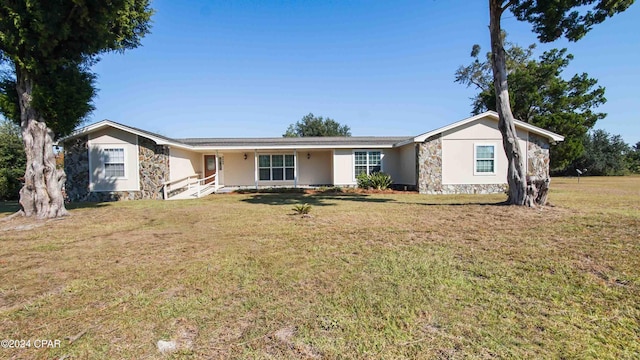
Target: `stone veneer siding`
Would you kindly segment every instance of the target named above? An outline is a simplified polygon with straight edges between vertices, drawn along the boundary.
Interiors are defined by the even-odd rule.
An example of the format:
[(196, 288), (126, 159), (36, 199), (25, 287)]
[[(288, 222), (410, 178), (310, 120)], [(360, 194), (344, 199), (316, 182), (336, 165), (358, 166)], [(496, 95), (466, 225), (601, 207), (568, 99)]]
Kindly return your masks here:
[(89, 191), (89, 162), (88, 137), (85, 136), (67, 141), (64, 145), (64, 152), (65, 156), (64, 167), (67, 177), (65, 187), (67, 202), (97, 202), (144, 199), (163, 199), (163, 183), (169, 179), (169, 146), (156, 145), (152, 140), (142, 137), (138, 137), (139, 175), (140, 183), (140, 191), (132, 191), (94, 192)]
[(485, 194), (505, 192), (507, 188), (507, 184), (451, 184), (447, 185), (442, 183), (442, 140), (440, 134), (429, 138), (419, 145), (417, 149), (417, 181), (419, 193), (424, 194)]
[(417, 151), (417, 174), (418, 192), (424, 194), (439, 194), (443, 193), (442, 180), (442, 140), (440, 135), (429, 138), (419, 145)]
[(451, 184), (449, 185), (443, 185), (443, 189), (442, 194), (488, 194), (501, 193), (506, 192), (508, 188), (508, 184)]
[(65, 191), (66, 200), (72, 202), (85, 201), (89, 193), (89, 164), (88, 137), (84, 136), (70, 140), (64, 143), (64, 170), (66, 174)]
[(141, 198), (148, 199), (163, 199), (163, 183), (169, 180), (170, 163), (169, 146), (157, 145), (149, 139), (142, 137), (138, 137), (140, 184), (140, 188)]
[(545, 139), (529, 132), (528, 140), (527, 159), (528, 163), (527, 174), (528, 178), (545, 179), (549, 178), (550, 150), (550, 143)]

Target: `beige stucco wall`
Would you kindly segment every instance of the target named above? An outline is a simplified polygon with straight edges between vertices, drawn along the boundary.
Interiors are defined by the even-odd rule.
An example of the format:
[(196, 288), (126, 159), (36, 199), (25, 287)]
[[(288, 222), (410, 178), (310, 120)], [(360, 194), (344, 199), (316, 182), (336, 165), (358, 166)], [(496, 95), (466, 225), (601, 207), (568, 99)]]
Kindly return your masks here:
[(217, 174), (219, 184), (222, 185), (226, 184), (225, 183), (225, 175), (226, 163), (225, 154), (223, 153), (219, 153), (217, 154), (218, 168), (218, 176)]
[(200, 153), (172, 147), (170, 150), (170, 180), (180, 179), (191, 175), (198, 174), (202, 175), (202, 154)]
[(400, 176), (400, 153), (399, 149), (382, 149), (383, 157), (381, 171), (386, 173), (390, 175), (394, 183)]
[[(416, 185), (416, 151), (414, 142), (410, 144), (394, 149), (397, 155), (396, 159), (394, 160), (396, 169), (396, 175), (391, 177), (395, 184), (410, 185)], [(385, 164), (389, 163), (388, 160)]]
[(354, 185), (357, 183), (354, 179), (353, 156), (353, 149), (336, 149), (333, 154), (333, 163), (334, 167), (333, 172), (333, 184), (336, 186), (350, 185)]
[[(442, 184), (499, 184), (506, 183), (507, 159), (502, 146), (502, 137), (497, 125), (497, 121), (490, 119), (483, 119), (452, 131), (445, 132), (442, 137)], [(475, 145), (488, 144), (495, 145), (496, 159), (494, 174), (488, 174), (474, 175), (474, 151)], [(518, 140), (523, 156), (523, 160), (526, 158), (528, 132), (518, 129)]]
[[(333, 183), (332, 170), (332, 153), (329, 149), (328, 151), (298, 151), (298, 185), (328, 185)], [(309, 154), (311, 158), (307, 159), (307, 154)]]
[(254, 151), (250, 152), (246, 152), (247, 157), (246, 161), (244, 158), (245, 153), (239, 152), (226, 152), (223, 154), (224, 158), (224, 163), (223, 167), (224, 175), (224, 186), (248, 186), (255, 185), (254, 176)]
[[(328, 184), (332, 184), (332, 176), (331, 169), (332, 155), (331, 151), (315, 151), (299, 151), (296, 158), (297, 166), (298, 185), (307, 185)], [(246, 161), (244, 158), (244, 152), (226, 152), (220, 155), (224, 157), (223, 174), (225, 175), (220, 179), (225, 186), (255, 186), (255, 160), (254, 151), (246, 152), (247, 156)], [(295, 182), (291, 180), (289, 181), (259, 181), (258, 186), (294, 186)], [(257, 154), (264, 154), (293, 154), (293, 151), (264, 151)], [(307, 160), (307, 152), (312, 156)]]
[[(133, 134), (112, 128), (99, 130), (89, 135), (88, 145), (89, 149), (90, 175), (90, 189), (93, 191), (136, 191), (140, 189), (139, 178), (137, 136)], [(109, 178), (105, 176), (104, 171), (103, 149), (108, 148), (123, 148), (125, 159), (125, 174), (124, 178)]]
[(354, 175), (354, 151), (381, 151), (381, 170), (391, 175), (394, 180), (396, 176), (403, 178), (410, 173), (400, 169), (405, 154), (400, 152), (395, 149), (381, 149), (370, 148), (366, 149), (336, 149), (333, 153), (333, 184), (336, 186), (352, 186), (357, 184)]

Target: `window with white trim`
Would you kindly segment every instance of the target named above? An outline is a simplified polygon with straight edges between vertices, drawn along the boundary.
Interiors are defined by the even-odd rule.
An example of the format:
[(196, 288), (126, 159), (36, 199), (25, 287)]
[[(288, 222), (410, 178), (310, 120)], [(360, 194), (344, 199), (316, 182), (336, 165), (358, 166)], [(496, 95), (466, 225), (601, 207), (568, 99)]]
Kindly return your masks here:
[(294, 155), (288, 154), (276, 154), (272, 155), (258, 155), (259, 179), (261, 181), (273, 181), (294, 180), (295, 166)]
[(474, 174), (495, 174), (495, 145), (487, 144), (479, 144), (475, 145), (474, 156)]
[(361, 173), (371, 174), (377, 172), (381, 172), (381, 162), (382, 156), (381, 151), (354, 151), (354, 174), (356, 177)]
[(124, 148), (103, 148), (104, 160), (104, 169), (105, 177), (112, 177), (121, 178), (125, 176), (125, 161)]

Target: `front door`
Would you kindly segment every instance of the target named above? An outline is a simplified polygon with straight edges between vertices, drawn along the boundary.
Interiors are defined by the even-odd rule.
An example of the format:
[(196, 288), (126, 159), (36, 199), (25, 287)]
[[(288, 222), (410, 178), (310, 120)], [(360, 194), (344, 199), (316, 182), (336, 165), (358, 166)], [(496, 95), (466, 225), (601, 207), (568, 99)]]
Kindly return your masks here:
[[(212, 175), (216, 173), (216, 156), (214, 155), (206, 155), (204, 156), (205, 166), (205, 171), (204, 175), (206, 179), (207, 178)], [(206, 180), (205, 183), (209, 183), (215, 181), (215, 177)]]

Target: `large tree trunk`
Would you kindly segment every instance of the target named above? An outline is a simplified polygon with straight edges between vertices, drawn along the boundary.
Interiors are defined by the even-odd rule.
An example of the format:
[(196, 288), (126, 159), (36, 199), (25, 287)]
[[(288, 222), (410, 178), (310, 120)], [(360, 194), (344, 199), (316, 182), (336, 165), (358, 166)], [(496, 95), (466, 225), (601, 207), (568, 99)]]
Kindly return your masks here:
[(64, 205), (64, 198), (62, 190), (66, 177), (64, 171), (56, 168), (55, 157), (53, 151), (53, 133), (47, 126), (44, 120), (32, 106), (33, 81), (29, 76), (16, 69), (17, 85), (21, 115), (21, 126), (26, 155), (26, 167), (24, 179), (24, 185), (20, 192), (20, 203), (25, 216), (35, 216), (42, 219), (47, 218), (54, 218), (69, 215)]
[(522, 159), (522, 152), (519, 146), (514, 117), (511, 110), (508, 90), (506, 60), (506, 55), (503, 44), (503, 40), (501, 32), (501, 15), (505, 9), (502, 8), (503, 0), (489, 0), (490, 12), (490, 31), (492, 55), (492, 66), (494, 78), (494, 86), (496, 94), (496, 106), (499, 117), (499, 128), (502, 134), (503, 140), (503, 145), (508, 161), (508, 169), (507, 178), (509, 187), (508, 198), (508, 203), (515, 205), (525, 205), (534, 206), (537, 195), (532, 199), (528, 198), (526, 175)]

